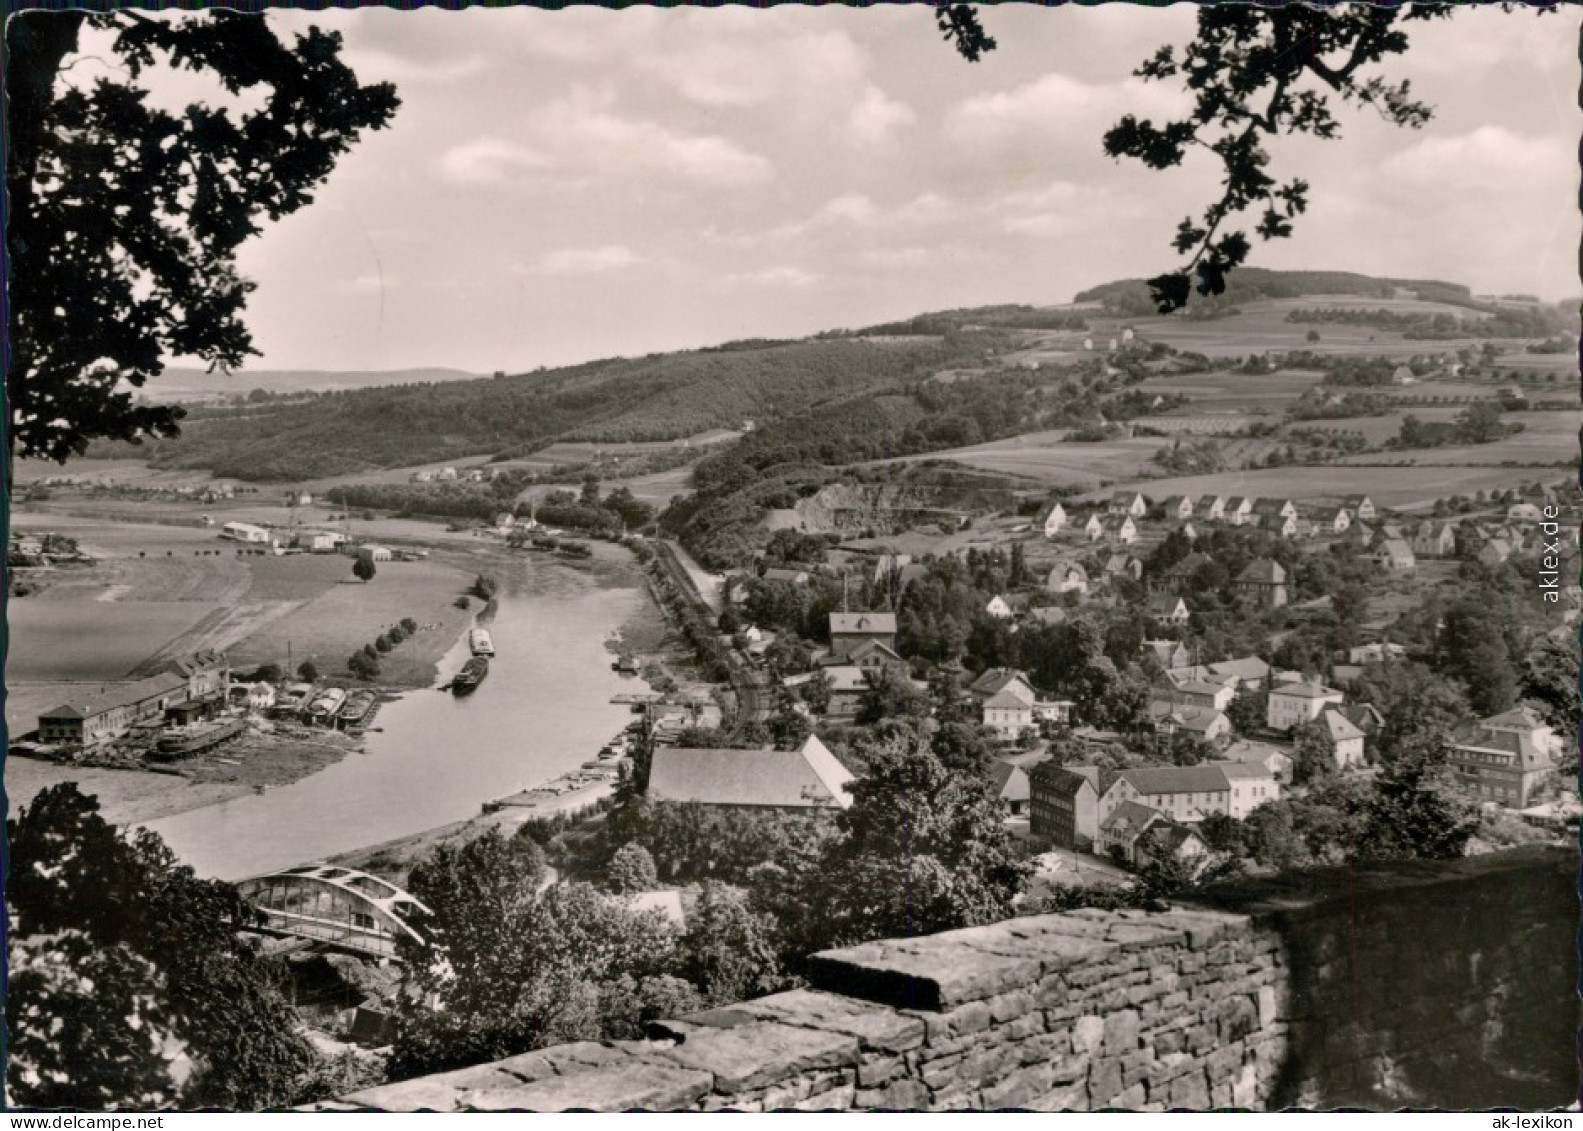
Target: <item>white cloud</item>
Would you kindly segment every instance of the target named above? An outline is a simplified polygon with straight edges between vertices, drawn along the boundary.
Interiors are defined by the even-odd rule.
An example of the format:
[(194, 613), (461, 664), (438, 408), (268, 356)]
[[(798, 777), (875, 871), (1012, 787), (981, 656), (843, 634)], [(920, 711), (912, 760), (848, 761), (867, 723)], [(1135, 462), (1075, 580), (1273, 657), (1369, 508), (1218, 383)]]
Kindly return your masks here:
[(732, 275), (731, 279), (736, 282), (760, 286), (798, 288), (806, 287), (820, 280), (820, 276), (794, 266), (778, 265), (757, 271)]
[(515, 172), (543, 168), (548, 163), (544, 155), (519, 143), (499, 137), (486, 136), (452, 147), (442, 154), (438, 163), (438, 172), (441, 178), (459, 184), (485, 184), (505, 181)]
[(1094, 127), (1102, 129), (1125, 113), (1156, 119), (1182, 114), (1191, 106), (1187, 95), (1178, 89), (1133, 78), (1110, 84), (1092, 84), (1054, 72), (1014, 89), (978, 95), (964, 101), (950, 111), (943, 126), (946, 138), (956, 144), (973, 147), (1034, 143), (1046, 146), (1062, 139), (1061, 132), (1082, 128), (1085, 145), (1098, 143)]
[(388, 81), (403, 86), (416, 83), (449, 83), (478, 75), (488, 64), (480, 53), (442, 59), (434, 58), (414, 59), (376, 48), (347, 48), (342, 57), (362, 83)]
[(536, 273), (555, 275), (598, 274), (627, 268), (645, 263), (645, 259), (625, 245), (608, 245), (595, 248), (564, 248), (544, 255), (531, 270)]
[(898, 132), (916, 122), (918, 116), (907, 104), (889, 97), (877, 86), (870, 85), (865, 90), (861, 100), (850, 115), (849, 124), (856, 141), (875, 145), (885, 142)]
[(1445, 137), (1427, 137), (1387, 158), (1376, 180), (1381, 188), (1393, 188), (1418, 199), (1426, 189), (1448, 199), (1466, 195), (1471, 180), (1494, 187), (1502, 185), (1570, 184), (1577, 179), (1577, 155), (1549, 139), (1524, 137), (1497, 126), (1483, 126), (1467, 134)]

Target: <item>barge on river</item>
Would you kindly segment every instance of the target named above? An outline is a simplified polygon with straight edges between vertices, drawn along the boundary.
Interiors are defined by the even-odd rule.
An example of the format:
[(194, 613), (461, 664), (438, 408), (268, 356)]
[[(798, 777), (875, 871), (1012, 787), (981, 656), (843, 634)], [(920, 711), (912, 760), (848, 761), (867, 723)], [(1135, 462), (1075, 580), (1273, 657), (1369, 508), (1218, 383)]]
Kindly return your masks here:
[(483, 628), (473, 628), (470, 633), (470, 648), (473, 655), (480, 657), (491, 657), (495, 655), (495, 651), (490, 634)]
[(343, 689), (331, 687), (324, 690), (318, 697), (313, 700), (307, 711), (307, 721), (313, 724), (327, 726), (331, 725), (341, 710), (346, 700), (346, 693)]
[(467, 661), (452, 681), (451, 689), (454, 694), (461, 695), (472, 693), (488, 674), (489, 665), (488, 660), (482, 657), (475, 657)]
[(377, 692), (366, 689), (360, 689), (350, 692), (336, 722), (344, 728), (353, 728), (363, 725), (371, 718), (378, 701)]

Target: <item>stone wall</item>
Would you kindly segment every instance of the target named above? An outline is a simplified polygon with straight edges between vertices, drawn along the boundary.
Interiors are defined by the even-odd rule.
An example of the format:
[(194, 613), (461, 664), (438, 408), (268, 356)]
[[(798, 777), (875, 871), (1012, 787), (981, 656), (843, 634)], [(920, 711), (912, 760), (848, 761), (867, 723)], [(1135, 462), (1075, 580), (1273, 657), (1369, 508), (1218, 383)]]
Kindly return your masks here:
[(373, 1088), (324, 1107), (347, 1109), (868, 1109), (1028, 1108), (1041, 1110), (1424, 1106), (1533, 1108), (1570, 1104), (1577, 1093), (1577, 857), (1573, 851), (1535, 848), (1464, 861), (1310, 873), (1220, 890), (1199, 906), (1162, 913), (1079, 911), (824, 952), (814, 958), (809, 987), (653, 1025), (648, 1040), (566, 1045), (464, 1070)]
[(825, 952), (815, 957), (810, 987), (657, 1024), (646, 1041), (572, 1044), (473, 1068), (366, 1090), (332, 1106), (391, 1110), (738, 1109), (944, 1109), (1017, 1107), (1039, 1109), (1262, 1107), (1269, 1101), (1284, 1056), (1280, 940), (1242, 915), (1214, 911), (1132, 912), (1079, 911)]

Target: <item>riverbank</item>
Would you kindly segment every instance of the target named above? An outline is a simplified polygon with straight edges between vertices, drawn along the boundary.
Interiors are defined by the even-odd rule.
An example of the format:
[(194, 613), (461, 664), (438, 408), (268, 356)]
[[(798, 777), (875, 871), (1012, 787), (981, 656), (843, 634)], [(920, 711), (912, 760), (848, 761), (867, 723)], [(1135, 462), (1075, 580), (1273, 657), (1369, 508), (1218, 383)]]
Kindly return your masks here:
[(319, 772), (361, 748), (357, 740), (329, 730), (311, 735), (250, 733), (213, 751), (173, 766), (176, 772), (80, 766), (10, 755), (5, 762), (5, 789), (11, 811), (29, 804), (40, 791), (57, 784), (73, 781), (83, 793), (98, 798), (101, 816), (114, 825), (132, 826), (212, 806), (301, 780)]

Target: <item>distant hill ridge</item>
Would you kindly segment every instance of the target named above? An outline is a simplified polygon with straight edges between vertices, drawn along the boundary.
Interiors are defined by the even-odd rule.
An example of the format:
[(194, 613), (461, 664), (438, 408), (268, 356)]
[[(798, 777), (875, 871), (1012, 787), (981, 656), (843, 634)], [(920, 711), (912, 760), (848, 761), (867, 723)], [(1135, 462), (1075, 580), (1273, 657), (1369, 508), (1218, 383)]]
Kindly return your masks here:
[[(829, 331), (803, 340), (748, 340), (639, 358), (614, 358), (477, 380), (455, 370), (403, 370), (392, 374), (266, 371), (225, 376), (200, 374), (204, 387), (245, 395), (258, 386), (274, 393), (319, 390), (313, 401), (261, 402), (241, 408), (196, 410), (176, 441), (95, 445), (95, 456), (147, 456), (156, 467), (207, 468), (216, 474), (256, 481), (316, 478), (467, 458), (521, 456), (559, 440), (605, 443), (673, 440), (703, 432), (831, 412), (865, 420), (871, 407), (890, 405), (883, 418), (895, 417), (896, 401), (942, 370), (982, 368), (985, 357), (1019, 345), (1022, 330), (1083, 330), (1093, 313), (1068, 307), (1003, 304), (933, 313), (862, 329)], [(1479, 308), (1468, 287), (1436, 281), (1376, 278), (1354, 273), (1243, 268), (1233, 274), (1222, 304), (1313, 295), (1392, 296), (1407, 290), (1423, 299)], [(1140, 317), (1154, 313), (1142, 280), (1119, 280), (1080, 293), (1077, 300), (1104, 305), (1101, 317)], [(178, 399), (185, 374), (175, 369), (149, 386), (164, 384), (163, 399)], [(324, 392), (326, 386), (377, 379), (381, 383)]]

